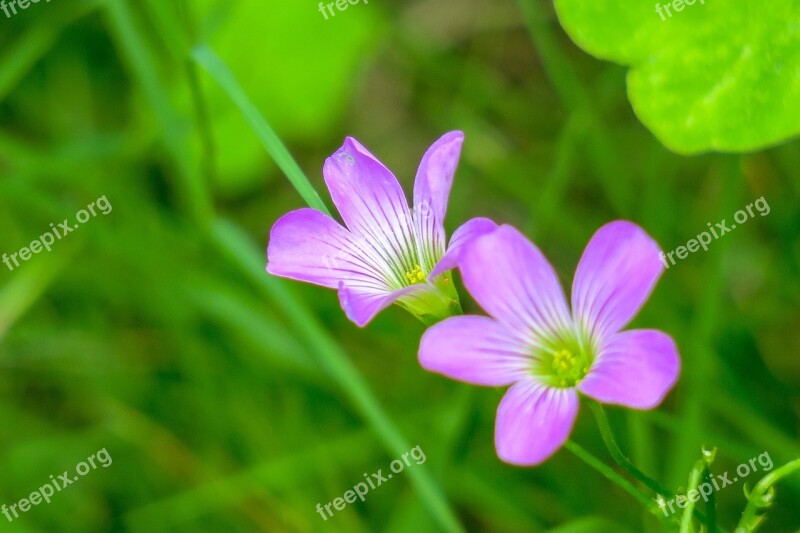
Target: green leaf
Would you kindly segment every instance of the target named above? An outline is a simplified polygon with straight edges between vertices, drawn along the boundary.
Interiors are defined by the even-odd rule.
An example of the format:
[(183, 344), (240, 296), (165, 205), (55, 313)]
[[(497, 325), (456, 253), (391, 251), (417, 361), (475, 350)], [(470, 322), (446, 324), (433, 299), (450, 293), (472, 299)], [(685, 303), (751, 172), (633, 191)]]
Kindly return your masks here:
[[(555, 0), (556, 11), (563, 27), (577, 44), (592, 55), (629, 66), (628, 95), (636, 114), (661, 142), (674, 151), (687, 154), (711, 150), (734, 152), (755, 150), (784, 140), (800, 133), (800, 5), (794, 0), (724, 2), (716, 0), (695, 0), (691, 6), (686, 0), (674, 0), (683, 8), (677, 12), (668, 0)], [(657, 5), (661, 6), (663, 17), (656, 10)]]

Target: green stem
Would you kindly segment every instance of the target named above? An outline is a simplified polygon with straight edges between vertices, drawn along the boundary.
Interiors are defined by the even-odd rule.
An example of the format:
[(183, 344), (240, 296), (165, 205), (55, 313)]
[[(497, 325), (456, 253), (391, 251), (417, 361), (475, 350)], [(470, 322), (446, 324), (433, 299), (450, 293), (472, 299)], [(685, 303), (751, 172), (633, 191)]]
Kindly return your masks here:
[[(708, 522), (707, 522), (709, 533), (716, 533), (720, 531), (716, 524), (716, 491), (711, 491), (705, 506)], [(710, 465), (707, 465), (706, 468), (703, 481), (711, 486), (713, 475), (710, 469)]]
[(771, 472), (762, 478), (755, 486), (752, 491), (748, 496), (748, 503), (742, 515), (742, 517), (734, 533), (751, 533), (757, 530), (765, 518), (758, 512), (770, 506), (774, 497), (774, 485), (783, 478), (788, 476), (796, 471), (800, 471), (800, 459), (796, 459)]
[(646, 494), (603, 462), (572, 440), (567, 440), (564, 447), (597, 471), (607, 479), (618, 486), (623, 490), (636, 499), (642, 506), (666, 525), (674, 529), (676, 525), (668, 519), (660, 510), (653, 500)]
[(603, 440), (611, 455), (614, 460), (634, 477), (656, 493), (665, 496), (673, 497), (674, 493), (641, 471), (627, 459), (617, 445), (615, 440), (606, 414), (603, 408), (599, 403), (590, 400), (589, 404), (597, 421)]
[[(694, 529), (692, 521), (696, 501), (689, 498), (687, 498), (687, 503), (682, 516), (680, 528), (680, 533), (694, 533)], [(705, 461), (702, 459), (696, 462), (690, 473), (687, 486), (689, 488), (700, 486), (700, 480), (706, 470), (707, 465)]]
[[(212, 188), (216, 182), (216, 172), (215, 168), (216, 152), (208, 106), (200, 82), (197, 64), (188, 56), (184, 61), (188, 83), (201, 145), (201, 162), (207, 187)], [(192, 43), (196, 41), (196, 29), (190, 11), (191, 7), (186, 4), (186, 0), (181, 0), (178, 7), (184, 28), (186, 43)]]
[[(671, 499), (675, 497), (675, 493), (647, 475), (630, 462), (621, 451), (616, 442), (605, 412), (602, 406), (598, 403), (592, 400), (587, 400), (595, 416), (604, 442), (608, 450), (615, 462), (623, 468), (636, 479), (659, 495)], [(704, 524), (709, 524), (708, 518), (700, 511), (694, 508), (693, 512), (694, 516)]]

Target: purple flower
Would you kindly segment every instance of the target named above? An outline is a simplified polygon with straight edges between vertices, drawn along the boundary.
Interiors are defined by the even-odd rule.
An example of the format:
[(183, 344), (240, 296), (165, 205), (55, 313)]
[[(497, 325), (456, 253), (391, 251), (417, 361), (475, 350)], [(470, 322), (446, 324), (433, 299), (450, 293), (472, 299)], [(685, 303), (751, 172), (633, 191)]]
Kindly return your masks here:
[(267, 252), (267, 271), (272, 274), (337, 289), (341, 305), (349, 319), (363, 327), (380, 311), (395, 302), (429, 324), (460, 311), (458, 296), (446, 271), (455, 267), (465, 244), (477, 235), (494, 230), (497, 226), (488, 219), (473, 219), (455, 231), (446, 254), (444, 220), (451, 186), (463, 142), (463, 132), (451, 132), (444, 135), (429, 148), (421, 161), (414, 185), (414, 208), (410, 209), (402, 188), (394, 175), (364, 147), (353, 138), (347, 138), (341, 148), (327, 159), (323, 169), (324, 179), (345, 226), (319, 211), (307, 208), (289, 212), (272, 226)]
[(511, 386), (498, 406), (494, 443), (499, 457), (510, 464), (537, 465), (553, 454), (568, 438), (578, 411), (579, 393), (604, 403), (617, 404), (637, 409), (648, 409), (658, 405), (677, 380), (680, 365), (676, 344), (664, 332), (644, 329), (621, 331), (646, 301), (662, 271), (658, 245), (639, 227), (627, 221), (615, 221), (600, 228), (588, 243), (573, 279), (571, 313), (556, 274), (542, 253), (515, 228), (505, 225), (475, 240), (463, 250), (459, 263), (465, 287), (490, 316), (462, 316), (450, 318), (428, 329), (421, 341), (419, 356), (422, 367), (468, 383), (489, 386)]

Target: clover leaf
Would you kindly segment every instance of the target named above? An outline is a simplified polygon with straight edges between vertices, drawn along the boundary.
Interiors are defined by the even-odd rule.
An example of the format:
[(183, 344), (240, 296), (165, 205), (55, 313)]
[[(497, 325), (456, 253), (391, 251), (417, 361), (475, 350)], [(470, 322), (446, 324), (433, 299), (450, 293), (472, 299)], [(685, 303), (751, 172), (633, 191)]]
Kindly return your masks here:
[(594, 56), (630, 66), (628, 74), (628, 96), (637, 115), (662, 143), (674, 151), (688, 154), (711, 150), (730, 152), (750, 151), (780, 142), (800, 133), (800, 2), (794, 0), (654, 0), (555, 0), (557, 14), (567, 33), (579, 46)]

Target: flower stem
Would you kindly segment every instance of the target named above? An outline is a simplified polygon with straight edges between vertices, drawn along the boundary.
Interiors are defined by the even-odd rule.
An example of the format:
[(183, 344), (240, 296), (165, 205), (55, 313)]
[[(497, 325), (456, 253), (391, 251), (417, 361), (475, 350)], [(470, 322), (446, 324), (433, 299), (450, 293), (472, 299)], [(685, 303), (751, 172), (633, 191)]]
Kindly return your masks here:
[(657, 481), (651, 478), (640, 470), (627, 459), (617, 445), (610, 427), (607, 416), (602, 406), (598, 403), (594, 401), (589, 401), (590, 406), (596, 419), (604, 442), (614, 460), (634, 477), (646, 486), (658, 494), (671, 497), (675, 495), (673, 492), (662, 485)]
[(748, 503), (742, 515), (742, 517), (734, 533), (752, 533), (761, 525), (764, 519), (763, 515), (758, 512), (770, 506), (774, 497), (774, 490), (773, 485), (785, 477), (792, 474), (796, 471), (800, 471), (800, 459), (796, 459), (788, 463), (764, 476), (755, 486), (752, 491), (748, 496)]
[(647, 510), (668, 526), (675, 529), (675, 524), (669, 520), (666, 516), (661, 513), (658, 507), (650, 497), (599, 459), (590, 453), (572, 440), (567, 440), (564, 447), (597, 471), (607, 479), (632, 496)]
[[(615, 462), (623, 468), (636, 479), (660, 496), (671, 499), (675, 497), (675, 493), (655, 480), (640, 470), (628, 460), (619, 448), (615, 440), (605, 411), (599, 403), (592, 400), (587, 400), (593, 412), (597, 421), (603, 440), (608, 450)], [(693, 509), (693, 515), (702, 523), (708, 526), (709, 520), (700, 510)], [(724, 530), (717, 528), (717, 531), (724, 533)]]
[[(717, 533), (719, 529), (716, 524), (716, 492), (712, 490), (705, 505), (705, 508), (708, 520), (707, 524), (709, 533)], [(703, 480), (705, 483), (712, 484), (713, 475), (711, 471), (710, 464), (707, 463)]]
[[(687, 502), (682, 516), (680, 528), (680, 533), (694, 533), (694, 528), (692, 523), (693, 513), (695, 509), (696, 500), (687, 497)], [(690, 473), (687, 486), (689, 488), (700, 486), (700, 481), (706, 470), (707, 464), (703, 459), (699, 459), (695, 464)]]

